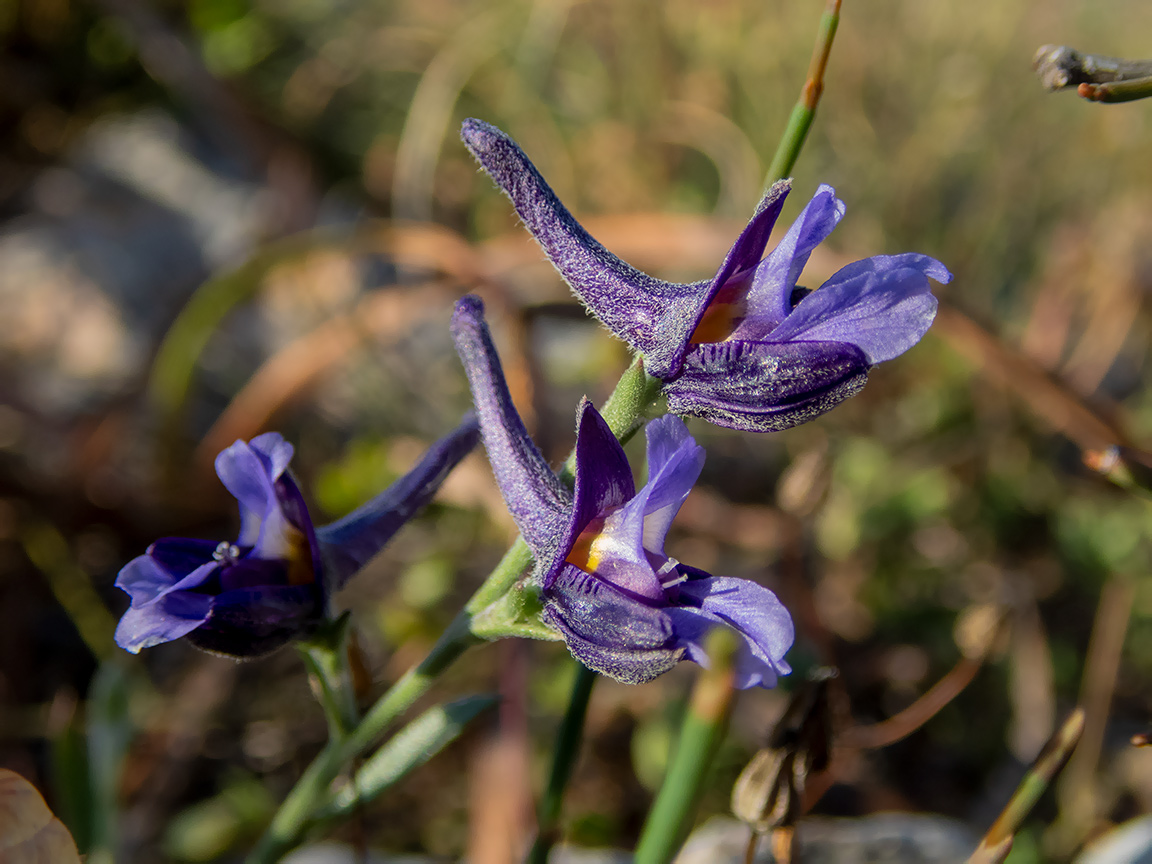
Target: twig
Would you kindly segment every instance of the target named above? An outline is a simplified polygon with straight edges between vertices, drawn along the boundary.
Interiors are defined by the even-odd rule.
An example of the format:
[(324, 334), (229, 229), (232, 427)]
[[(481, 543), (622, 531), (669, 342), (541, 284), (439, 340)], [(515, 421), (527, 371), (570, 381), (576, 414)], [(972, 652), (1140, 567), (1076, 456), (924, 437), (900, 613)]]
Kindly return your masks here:
[(968, 860), (968, 864), (999, 864), (1005, 860), (1011, 850), (1016, 833), (1039, 799), (1068, 761), (1077, 745), (1084, 730), (1085, 716), (1082, 708), (1076, 708), (1046, 744), (1005, 807), (982, 840), (978, 848)]
[(1082, 52), (1067, 46), (1043, 45), (1037, 51), (1033, 60), (1033, 67), (1039, 76), (1044, 87), (1050, 90), (1058, 90), (1086, 84), (1094, 85), (1135, 80), (1152, 76), (1152, 60), (1139, 60), (1133, 61)]
[(1075, 87), (1079, 96), (1093, 101), (1115, 103), (1135, 100), (1152, 96), (1152, 60), (1130, 60), (1080, 52), (1067, 46), (1045, 45), (1039, 48), (1033, 60), (1033, 66), (1045, 88), (1052, 91)]
[(875, 749), (888, 746), (908, 736), (925, 724), (969, 685), (982, 665), (983, 658), (964, 657), (941, 679), (928, 691), (907, 708), (886, 720), (873, 724), (853, 727), (845, 732), (844, 739), (848, 746), (861, 749)]

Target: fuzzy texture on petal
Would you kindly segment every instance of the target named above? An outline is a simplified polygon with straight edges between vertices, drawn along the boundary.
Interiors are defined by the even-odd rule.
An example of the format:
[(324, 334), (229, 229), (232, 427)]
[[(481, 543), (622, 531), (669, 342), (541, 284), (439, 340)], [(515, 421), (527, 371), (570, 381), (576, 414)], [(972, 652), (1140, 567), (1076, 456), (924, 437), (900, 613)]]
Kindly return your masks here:
[(242, 527), (236, 544), (173, 537), (160, 540), (122, 569), (115, 584), (130, 595), (131, 605), (118, 624), (114, 641), (130, 652), (183, 637), (205, 650), (240, 658), (260, 656), (308, 633), (327, 612), (329, 594), (370, 558), (414, 512), (430, 498), (449, 470), (477, 443), (478, 432), (475, 420), (469, 417), (456, 431), (435, 445), (416, 468), (378, 498), (333, 525), (315, 530), (300, 491), (287, 469), (293, 450), (277, 433), (262, 434), (249, 442), (237, 441), (218, 456), (216, 464), (221, 481), (238, 499)]
[(497, 353), (483, 315), (483, 302), (470, 294), (457, 302), (451, 324), (453, 338), (470, 384), (488, 458), (513, 519), (538, 560), (563, 541), (572, 505), (572, 494), (558, 479), (530, 437), (512, 401)]
[(811, 420), (860, 391), (866, 382), (870, 367), (864, 354), (856, 346), (838, 342), (722, 342), (699, 345), (688, 355), (683, 374), (664, 385), (670, 411), (679, 414), (691, 414), (721, 426), (752, 432), (779, 431)]
[(772, 187), (713, 280), (687, 284), (667, 282), (645, 274), (611, 254), (577, 222), (516, 143), (495, 126), (476, 119), (465, 120), (461, 134), (467, 148), (509, 198), (521, 219), (573, 291), (608, 329), (643, 353), (648, 374), (663, 378), (673, 375), (681, 363), (689, 339), (713, 294), (734, 273), (754, 267), (761, 256), (789, 186), (786, 180)]
[(589, 668), (623, 683), (636, 684), (647, 682), (669, 670), (684, 658), (685, 650), (678, 645), (673, 621), (665, 609), (645, 604), (608, 582), (571, 565), (564, 565), (547, 592), (543, 620), (560, 632), (573, 656)]

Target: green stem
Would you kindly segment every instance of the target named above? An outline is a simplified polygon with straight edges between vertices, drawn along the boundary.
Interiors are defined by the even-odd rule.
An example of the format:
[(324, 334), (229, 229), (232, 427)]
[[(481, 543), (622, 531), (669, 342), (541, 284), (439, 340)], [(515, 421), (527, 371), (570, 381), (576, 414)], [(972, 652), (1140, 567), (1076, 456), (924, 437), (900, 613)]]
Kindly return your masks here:
[(694, 687), (675, 751), (661, 787), (643, 828), (635, 853), (634, 864), (667, 864), (672, 861), (691, 827), (706, 775), (716, 751), (726, 733), (734, 695), (733, 682), (733, 665), (737, 646), (734, 635), (725, 628), (716, 627), (708, 636), (708, 651), (711, 667), (701, 672)]
[(826, 8), (821, 18), (814, 50), (806, 80), (769, 168), (766, 181), (767, 186), (790, 175), (808, 134), (823, 90), (824, 76), (839, 18), (841, 0), (828, 0)]
[(577, 664), (578, 670), (566, 712), (557, 733), (555, 748), (547, 786), (538, 809), (538, 827), (537, 836), (527, 859), (527, 864), (545, 864), (549, 853), (559, 834), (559, 824), (564, 792), (571, 776), (579, 750), (590, 696), (598, 674), (581, 664)]
[(376, 703), (344, 741), (330, 741), (309, 766), (280, 807), (265, 834), (247, 858), (247, 864), (272, 864), (301, 842), (319, 805), (326, 799), (329, 787), (344, 767), (367, 750), (390, 723), (426, 692), (439, 675), (470, 647), (480, 641), (469, 631), (469, 614), (463, 611), (442, 635), (425, 660), (402, 676)]
[(1078, 86), (1078, 95), (1091, 101), (1106, 103), (1120, 103), (1152, 97), (1152, 76), (1128, 81), (1118, 81), (1099, 84), (1083, 83)]
[(358, 723), (360, 718), (347, 653), (347, 635), (351, 614), (346, 612), (337, 619), (328, 623), (308, 640), (297, 644), (314, 686), (314, 692), (324, 711), (328, 723), (330, 740), (342, 741)]

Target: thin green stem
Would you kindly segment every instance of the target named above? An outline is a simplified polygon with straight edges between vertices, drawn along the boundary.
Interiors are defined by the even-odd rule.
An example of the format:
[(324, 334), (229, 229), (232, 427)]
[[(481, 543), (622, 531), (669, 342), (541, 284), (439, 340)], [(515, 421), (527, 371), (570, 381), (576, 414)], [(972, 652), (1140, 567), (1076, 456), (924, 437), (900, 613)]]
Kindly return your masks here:
[(708, 635), (708, 651), (711, 667), (701, 672), (696, 682), (682, 725), (677, 745), (661, 787), (645, 822), (635, 853), (634, 864), (667, 864), (673, 860), (691, 826), (707, 773), (715, 753), (726, 733), (735, 691), (733, 687), (733, 665), (737, 646), (734, 635), (725, 628), (717, 627)]
[(829, 0), (820, 21), (816, 42), (807, 77), (801, 91), (800, 97), (791, 114), (788, 123), (769, 168), (766, 180), (766, 187), (790, 175), (812, 124), (819, 101), (823, 92), (824, 76), (839, 19), (841, 0)]
[(1133, 101), (1152, 97), (1152, 76), (1138, 79), (1097, 84), (1083, 83), (1078, 86), (1078, 95), (1091, 101), (1106, 103), (1119, 103)]
[(527, 864), (546, 864), (549, 852), (559, 836), (559, 825), (564, 793), (571, 776), (582, 739), (588, 704), (598, 674), (581, 664), (577, 664), (578, 669), (567, 709), (557, 733), (553, 759), (547, 784), (538, 809), (538, 827), (537, 836), (527, 859)]
[(346, 612), (336, 620), (329, 622), (308, 640), (299, 642), (298, 646), (313, 685), (314, 692), (325, 713), (329, 728), (330, 740), (342, 741), (358, 723), (360, 718), (347, 652), (347, 636), (351, 614)]
[(442, 635), (425, 660), (402, 676), (376, 703), (344, 741), (330, 741), (308, 768), (282, 804), (262, 839), (247, 858), (248, 864), (272, 864), (297, 845), (303, 838), (319, 805), (326, 799), (330, 785), (344, 767), (368, 749), (384, 729), (426, 692), (439, 675), (470, 647), (480, 642), (469, 630), (470, 615), (463, 611)]

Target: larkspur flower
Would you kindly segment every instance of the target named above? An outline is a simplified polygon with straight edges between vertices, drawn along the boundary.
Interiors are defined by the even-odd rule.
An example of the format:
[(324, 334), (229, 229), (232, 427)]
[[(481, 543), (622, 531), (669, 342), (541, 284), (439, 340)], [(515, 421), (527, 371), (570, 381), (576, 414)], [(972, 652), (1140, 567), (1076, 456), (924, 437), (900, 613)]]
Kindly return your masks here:
[(570, 214), (515, 142), (494, 126), (475, 119), (465, 121), (461, 134), (469, 150), (507, 195), (526, 226), (575, 293), (606, 327), (643, 355), (646, 372), (663, 380), (670, 411), (701, 417), (719, 425), (747, 431), (775, 431), (804, 423), (860, 391), (872, 366), (897, 356), (916, 344), (933, 321), (937, 304), (927, 279), (948, 283), (952, 275), (936, 259), (913, 253), (866, 258), (843, 267), (816, 291), (805, 293), (796, 283), (811, 253), (844, 216), (844, 206), (830, 186), (822, 185), (777, 247), (760, 260), (792, 183), (782, 180), (770, 188), (712, 280), (687, 284), (670, 283), (644, 274), (609, 253)]
[(239, 657), (257, 657), (306, 634), (327, 615), (330, 596), (356, 572), (433, 496), (449, 472), (478, 443), (479, 430), (471, 414), (458, 428), (432, 446), (415, 467), (383, 493), (345, 517), (326, 526), (314, 527), (299, 487), (287, 469), (294, 450), (278, 433), (266, 433), (246, 442), (239, 440), (218, 455), (215, 468), (222, 483), (239, 501), (241, 533), (234, 543), (182, 538), (161, 538), (121, 570), (115, 584), (131, 596), (131, 605), (118, 624), (114, 641), (130, 653), (184, 636), (204, 650)]
[(705, 456), (678, 417), (666, 416), (646, 426), (649, 482), (637, 492), (623, 448), (587, 399), (578, 408), (574, 490), (565, 487), (531, 440), (513, 403), (477, 297), (466, 297), (457, 303), (451, 329), (470, 383), (487, 452), (503, 496), (537, 562), (532, 578), (540, 590), (543, 620), (562, 635), (573, 655), (588, 667), (620, 681), (642, 684), (687, 658), (707, 666), (704, 639), (711, 627), (727, 626), (742, 638), (736, 666), (736, 687), (771, 686), (791, 669), (783, 658), (794, 638), (790, 615), (771, 591), (749, 580), (713, 576), (666, 556), (663, 541), (672, 521), (700, 473)]

